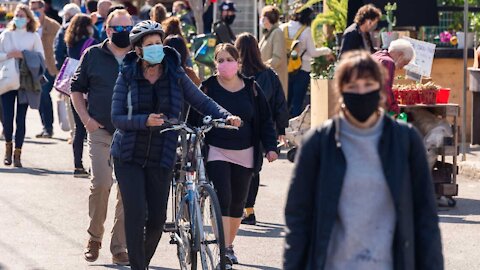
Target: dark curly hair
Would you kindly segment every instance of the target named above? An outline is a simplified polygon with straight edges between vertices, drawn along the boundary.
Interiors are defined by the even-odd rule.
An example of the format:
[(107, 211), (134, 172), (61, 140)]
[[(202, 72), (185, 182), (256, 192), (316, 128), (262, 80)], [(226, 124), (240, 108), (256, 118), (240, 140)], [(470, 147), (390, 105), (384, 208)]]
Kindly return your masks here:
[(368, 4), (361, 7), (357, 12), (354, 21), (356, 24), (361, 25), (366, 22), (365, 21), (369, 19), (371, 20), (380, 19), (382, 15), (382, 14), (381, 10), (377, 8), (372, 4)]
[(89, 31), (89, 27), (93, 27), (92, 21), (89, 15), (82, 14), (76, 14), (72, 19), (66, 31), (65, 36), (65, 42), (68, 47), (72, 47), (79, 41), (87, 37), (91, 37), (93, 33)]

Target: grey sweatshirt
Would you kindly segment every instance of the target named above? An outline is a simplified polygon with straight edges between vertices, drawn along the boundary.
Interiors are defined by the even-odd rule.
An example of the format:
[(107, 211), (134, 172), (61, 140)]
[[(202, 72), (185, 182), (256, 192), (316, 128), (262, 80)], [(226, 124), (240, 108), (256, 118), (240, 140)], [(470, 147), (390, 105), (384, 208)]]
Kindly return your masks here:
[(343, 118), (340, 121), (340, 139), (347, 166), (346, 172), (338, 206), (338, 214), (333, 229), (329, 244), (328, 253), (325, 269), (332, 270), (354, 269), (359, 270), (393, 269), (393, 262), (392, 249), (396, 218), (393, 200), (385, 178), (378, 150), (379, 141), (383, 127), (383, 116), (371, 129), (360, 129), (353, 126)]

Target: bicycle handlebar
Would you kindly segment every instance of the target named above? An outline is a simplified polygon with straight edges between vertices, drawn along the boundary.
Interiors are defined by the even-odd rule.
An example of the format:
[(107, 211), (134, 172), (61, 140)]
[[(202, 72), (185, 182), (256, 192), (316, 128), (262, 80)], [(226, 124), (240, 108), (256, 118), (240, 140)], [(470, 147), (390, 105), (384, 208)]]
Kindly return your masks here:
[(165, 120), (165, 125), (170, 126), (160, 130), (160, 134), (169, 131), (176, 131), (183, 130), (188, 133), (192, 133), (195, 134), (198, 129), (205, 133), (211, 130), (212, 127), (218, 128), (234, 130), (238, 130), (240, 128), (227, 124), (226, 119), (214, 119), (210, 116), (205, 116), (203, 120), (204, 125), (197, 128), (192, 126), (187, 123), (174, 120)]

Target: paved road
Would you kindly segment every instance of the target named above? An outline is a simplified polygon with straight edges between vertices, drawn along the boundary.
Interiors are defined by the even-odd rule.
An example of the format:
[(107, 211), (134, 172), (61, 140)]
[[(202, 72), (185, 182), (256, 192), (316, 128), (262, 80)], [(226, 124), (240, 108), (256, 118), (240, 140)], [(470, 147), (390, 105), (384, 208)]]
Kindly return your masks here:
[[(89, 190), (89, 179), (75, 179), (71, 176), (73, 160), (70, 146), (66, 142), (67, 134), (57, 131), (54, 139), (48, 140), (31, 139), (40, 128), (37, 112), (29, 111), (27, 130), (27, 142), (24, 148), (23, 164), (26, 168), (18, 169), (0, 167), (0, 269), (128, 269), (111, 265), (111, 258), (107, 247), (111, 236), (107, 233), (104, 238), (104, 247), (98, 261), (90, 264), (85, 262), (82, 257), (82, 251), (87, 238), (86, 231), (88, 220), (87, 206)], [(262, 174), (262, 183), (257, 208), (257, 214), (260, 221), (258, 226), (242, 226), (235, 248), (241, 263), (237, 269), (280, 269), (284, 231), (283, 208), (292, 164), (283, 159), (271, 164), (266, 165)], [(449, 210), (441, 211), (442, 229), (447, 269), (480, 269), (480, 258), (478, 254), (480, 242), (479, 226), (480, 220), (480, 182), (460, 179), (460, 195), (457, 208)], [(168, 244), (168, 235), (164, 235), (152, 263), (154, 269), (178, 269), (175, 248)], [(110, 208), (106, 231), (110, 232), (112, 225), (112, 207)], [(3, 158), (4, 145), (3, 140), (0, 145), (0, 152)], [(111, 196), (111, 207), (113, 204), (113, 196)]]

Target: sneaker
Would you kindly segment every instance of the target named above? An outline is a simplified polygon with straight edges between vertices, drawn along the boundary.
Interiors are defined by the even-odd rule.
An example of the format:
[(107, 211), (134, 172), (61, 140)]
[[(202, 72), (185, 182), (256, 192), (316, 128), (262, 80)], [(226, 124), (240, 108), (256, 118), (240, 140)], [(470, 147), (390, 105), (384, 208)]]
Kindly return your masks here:
[[(226, 255), (225, 262), (225, 268), (226, 270), (230, 270), (233, 269), (233, 263), (229, 257), (227, 256)], [(221, 270), (219, 269), (221, 269), (220, 266), (217, 266), (217, 269)]]
[(112, 260), (113, 263), (119, 265), (125, 266), (129, 266), (130, 265), (128, 255), (126, 252), (122, 252), (115, 255), (113, 255)]
[(88, 173), (84, 168), (75, 168), (74, 172), (73, 174), (74, 178), (86, 178), (90, 177), (89, 171)]
[(235, 255), (235, 253), (233, 249), (233, 245), (226, 248), (225, 254), (227, 258), (227, 262), (230, 261), (231, 261), (232, 264), (238, 264), (238, 259)]
[(256, 217), (254, 213), (248, 216), (244, 217), (241, 222), (241, 224), (250, 225), (256, 225)]
[(99, 250), (101, 247), (101, 243), (96, 241), (92, 241), (90, 240), (85, 250), (84, 251), (84, 257), (86, 261), (90, 262), (94, 262), (98, 259), (99, 255)]
[(53, 132), (42, 131), (42, 132), (36, 135), (36, 138), (52, 138), (53, 136)]

